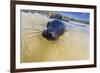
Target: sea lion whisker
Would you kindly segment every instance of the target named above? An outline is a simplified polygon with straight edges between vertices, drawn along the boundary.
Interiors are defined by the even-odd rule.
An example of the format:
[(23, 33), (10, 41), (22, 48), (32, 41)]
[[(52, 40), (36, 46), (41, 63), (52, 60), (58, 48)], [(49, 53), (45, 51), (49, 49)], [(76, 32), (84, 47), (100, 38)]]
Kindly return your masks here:
[(36, 34), (34, 35), (26, 36), (29, 37), (35, 37), (40, 35)]
[(33, 35), (35, 36), (26, 37), (28, 38), (25, 38), (29, 40), (30, 38), (30, 40), (35, 39), (41, 36), (37, 35)]
[(57, 43), (57, 41), (52, 41), (54, 42), (54, 46), (58, 48)]
[(55, 45), (59, 50), (59, 46), (57, 42), (58, 41), (55, 41)]
[(45, 27), (47, 25), (41, 24), (40, 25), (40, 26)]
[(36, 37), (27, 39), (30, 41), (30, 44), (33, 40), (34, 42), (37, 41), (33, 39), (35, 39), (39, 37), (39, 36)]
[(59, 43), (62, 48), (63, 49), (60, 49), (62, 53), (64, 48), (65, 49), (64, 45), (65, 47), (64, 42), (64, 40), (60, 39), (59, 38)]
[(60, 38), (59, 39), (59, 40), (61, 43), (64, 49), (64, 41), (65, 43), (64, 39)]
[[(60, 48), (57, 46), (57, 41), (54, 41), (54, 49), (56, 48)], [(59, 50), (54, 51), (57, 52)]]
[(55, 42), (53, 40), (53, 46), (55, 49)]
[[(59, 37), (60, 40), (61, 38), (64, 42), (65, 39), (62, 38), (64, 37)], [(69, 37), (67, 36), (63, 36), (66, 37), (67, 40), (69, 40)]]
[(31, 35), (34, 34), (32, 35), (37, 34), (41, 34), (41, 32), (29, 32), (31, 33), (26, 33), (23, 35)]
[(34, 38), (39, 36), (41, 35), (35, 34), (34, 35), (26, 36), (26, 38)]
[(59, 41), (62, 47), (64, 48), (64, 41), (61, 39), (59, 39)]
[(33, 37), (41, 35), (39, 34), (35, 34), (33, 35), (28, 35), (24, 37)]
[(41, 29), (31, 28), (26, 28), (23, 30), (30, 30), (39, 31), (43, 31)]
[[(71, 40), (67, 38), (68, 41), (72, 41)], [(65, 39), (61, 38), (59, 38), (63, 40)], [(71, 43), (68, 44), (71, 45)]]
[(57, 41), (58, 48), (60, 48), (61, 47), (59, 43), (59, 41)]
[(61, 45), (59, 41), (57, 41), (58, 48), (58, 52), (61, 52)]
[(61, 45), (60, 41), (57, 41), (57, 43), (59, 46), (60, 48), (61, 46)]

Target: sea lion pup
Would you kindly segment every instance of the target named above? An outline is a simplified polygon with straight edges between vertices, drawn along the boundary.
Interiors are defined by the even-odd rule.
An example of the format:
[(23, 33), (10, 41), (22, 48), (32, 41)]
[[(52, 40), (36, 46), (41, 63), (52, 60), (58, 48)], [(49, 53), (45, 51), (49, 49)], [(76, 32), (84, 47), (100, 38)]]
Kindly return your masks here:
[(21, 62), (35, 62), (52, 61), (60, 61), (75, 60), (79, 60), (88, 59), (89, 57), (89, 34), (86, 32), (80, 30), (79, 27), (72, 27), (75, 25), (68, 22), (66, 22), (59, 20), (55, 19), (51, 19), (47, 17), (44, 15), (37, 13), (33, 13), (35, 14), (29, 13), (21, 12)]

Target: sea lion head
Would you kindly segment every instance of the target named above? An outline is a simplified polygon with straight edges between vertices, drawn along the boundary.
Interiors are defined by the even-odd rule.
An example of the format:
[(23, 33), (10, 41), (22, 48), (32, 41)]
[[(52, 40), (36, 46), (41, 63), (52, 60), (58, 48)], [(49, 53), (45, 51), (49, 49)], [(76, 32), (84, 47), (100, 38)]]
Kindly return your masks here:
[(60, 36), (64, 34), (65, 30), (65, 26), (63, 22), (59, 20), (52, 20), (48, 22), (47, 25), (47, 29), (42, 32), (42, 36), (48, 40), (55, 41), (53, 40), (57, 40)]

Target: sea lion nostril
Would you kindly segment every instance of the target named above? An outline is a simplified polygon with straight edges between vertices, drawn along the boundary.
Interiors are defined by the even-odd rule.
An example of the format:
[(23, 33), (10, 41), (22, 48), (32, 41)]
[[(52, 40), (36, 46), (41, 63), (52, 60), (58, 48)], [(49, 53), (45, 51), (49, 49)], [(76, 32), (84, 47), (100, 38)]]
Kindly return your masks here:
[(55, 36), (54, 32), (48, 32), (48, 37), (52, 39), (56, 38), (55, 37)]

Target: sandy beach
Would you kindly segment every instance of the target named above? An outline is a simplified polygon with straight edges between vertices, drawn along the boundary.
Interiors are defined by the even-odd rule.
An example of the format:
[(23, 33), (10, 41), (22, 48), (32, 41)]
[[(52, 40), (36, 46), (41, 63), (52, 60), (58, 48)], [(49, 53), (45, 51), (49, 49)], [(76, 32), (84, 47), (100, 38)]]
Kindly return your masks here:
[[(24, 34), (35, 32), (34, 29), (38, 29), (42, 30), (45, 29), (46, 24), (49, 19), (45, 17), (41, 17), (41, 16), (36, 18), (34, 15), (22, 14), (21, 21), (21, 46), (22, 44), (21, 49), (21, 62), (36, 62), (53, 61), (59, 61), (76, 60), (82, 60), (89, 59), (89, 26), (85, 25), (87, 24), (81, 24), (83, 25), (82, 27), (80, 23), (77, 27), (76, 22), (75, 24), (71, 22), (66, 22), (68, 23), (64, 22), (70, 27), (66, 27), (67, 30), (66, 31), (57, 41), (49, 41), (44, 38), (41, 36), (41, 32), (35, 36), (33, 35), (35, 34), (26, 35)], [(25, 28), (31, 28), (34, 30), (25, 30)], [(42, 23), (40, 22), (38, 21), (42, 21)], [(42, 26), (40, 25), (45, 24)], [(39, 18), (41, 19), (38, 19)]]

